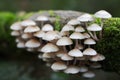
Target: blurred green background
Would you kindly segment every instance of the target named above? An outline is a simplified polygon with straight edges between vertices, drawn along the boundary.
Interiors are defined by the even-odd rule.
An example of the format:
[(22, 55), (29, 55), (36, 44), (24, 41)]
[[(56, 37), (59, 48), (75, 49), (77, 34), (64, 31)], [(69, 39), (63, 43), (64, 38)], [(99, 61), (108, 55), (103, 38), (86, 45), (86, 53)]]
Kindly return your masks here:
[(53, 9), (62, 10), (60, 9), (65, 10), (76, 10), (86, 12), (93, 13), (99, 10), (104, 9), (111, 13), (114, 16), (120, 16), (120, 9), (119, 11), (120, 5), (120, 0), (0, 0), (0, 11), (10, 11), (14, 12), (22, 10), (29, 11), (47, 10), (51, 9), (55, 10)]
[[(10, 34), (9, 26), (15, 21), (19, 19), (18, 18), (16, 15), (17, 12), (22, 11), (30, 12), (42, 10), (75, 10), (83, 12), (95, 13), (97, 11), (102, 9), (106, 10), (112, 14), (114, 16), (120, 17), (120, 9), (119, 11), (120, 4), (120, 0), (0, 0), (0, 80), (88, 80), (88, 79), (81, 78), (80, 76), (67, 75), (62, 73), (56, 73), (54, 72), (49, 68), (45, 66), (45, 63), (38, 59), (37, 55), (39, 54), (37, 53), (29, 53), (22, 49), (17, 49), (14, 41), (14, 37), (11, 37)], [(97, 74), (95, 78), (89, 80), (120, 80), (120, 76), (114, 72), (108, 72), (100, 70), (95, 70), (96, 75)]]

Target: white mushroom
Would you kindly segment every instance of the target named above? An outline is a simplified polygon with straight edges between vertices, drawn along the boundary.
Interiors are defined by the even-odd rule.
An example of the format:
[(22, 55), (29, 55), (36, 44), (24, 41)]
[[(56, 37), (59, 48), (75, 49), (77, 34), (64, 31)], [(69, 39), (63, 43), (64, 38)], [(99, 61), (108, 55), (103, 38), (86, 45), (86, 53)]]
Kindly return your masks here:
[(94, 49), (90, 48), (88, 48), (83, 51), (83, 55), (93, 56), (97, 55), (97, 53)]
[(75, 74), (79, 73), (79, 70), (80, 68), (76, 66), (70, 66), (65, 70), (64, 71), (65, 73), (70, 74)]
[(56, 71), (61, 70), (65, 70), (67, 67), (67, 65), (63, 62), (56, 62), (52, 64), (51, 68)]
[(27, 33), (31, 33), (35, 32), (40, 31), (40, 28), (37, 26), (29, 26), (25, 28), (24, 32)]
[(86, 78), (91, 78), (95, 77), (95, 74), (94, 73), (89, 71), (89, 72), (82, 73), (84, 74), (82, 76)]
[(42, 28), (42, 31), (53, 31), (53, 26), (49, 24), (45, 24)]
[(21, 22), (16, 22), (10, 26), (10, 30), (11, 29), (16, 31), (21, 30), (24, 28), (21, 26)]
[(47, 43), (46, 45), (42, 47), (41, 52), (49, 53), (52, 52), (57, 52), (59, 49), (57, 46), (51, 43)]
[(12, 31), (11, 34), (11, 36), (20, 36), (21, 35), (19, 31)]
[(25, 20), (21, 22), (21, 26), (25, 27), (30, 26), (35, 26), (37, 24), (32, 20)]
[(98, 61), (102, 61), (106, 58), (101, 54), (97, 54), (97, 55), (92, 57), (90, 60), (91, 61), (96, 61), (94, 62)]
[(78, 26), (75, 28), (75, 32), (85, 32), (85, 30), (82, 26)]
[(70, 25), (74, 25), (72, 26), (78, 25), (81, 23), (76, 19), (72, 19), (66, 24)]

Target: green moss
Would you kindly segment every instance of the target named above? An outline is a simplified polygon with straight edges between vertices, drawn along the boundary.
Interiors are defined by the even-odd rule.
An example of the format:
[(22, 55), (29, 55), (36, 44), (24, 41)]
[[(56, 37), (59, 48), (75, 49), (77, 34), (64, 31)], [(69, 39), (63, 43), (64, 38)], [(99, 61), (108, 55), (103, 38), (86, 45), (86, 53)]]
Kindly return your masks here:
[(55, 26), (55, 30), (60, 31), (61, 30), (60, 17), (58, 16), (56, 16)]
[(106, 20), (104, 23), (104, 28), (103, 39), (99, 41), (97, 45), (96, 44), (96, 48), (100, 53), (105, 55), (106, 59), (103, 63), (103, 69), (106, 70), (111, 71), (115, 71), (120, 72), (120, 18), (113, 18)]

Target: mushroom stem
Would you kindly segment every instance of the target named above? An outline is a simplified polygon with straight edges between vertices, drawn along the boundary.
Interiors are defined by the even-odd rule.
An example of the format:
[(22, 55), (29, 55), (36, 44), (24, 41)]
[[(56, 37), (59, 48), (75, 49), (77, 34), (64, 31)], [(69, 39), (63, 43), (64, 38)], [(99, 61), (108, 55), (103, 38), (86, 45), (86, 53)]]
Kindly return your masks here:
[(75, 48), (78, 48), (78, 39), (76, 39), (75, 42)]
[(67, 50), (65, 46), (63, 46), (64, 53), (65, 51), (67, 54)]
[(93, 39), (95, 39), (94, 34), (93, 36), (92, 32), (88, 31), (88, 32)]
[(69, 61), (68, 60), (66, 64), (69, 65)]
[(73, 65), (75, 65), (77, 61), (77, 59), (75, 57), (74, 60)]
[(98, 41), (98, 39), (95, 31), (93, 32), (95, 40)]
[(43, 20), (42, 22), (41, 20), (41, 26), (40, 27), (42, 28), (44, 24)]
[(88, 45), (88, 48), (90, 48), (90, 45)]

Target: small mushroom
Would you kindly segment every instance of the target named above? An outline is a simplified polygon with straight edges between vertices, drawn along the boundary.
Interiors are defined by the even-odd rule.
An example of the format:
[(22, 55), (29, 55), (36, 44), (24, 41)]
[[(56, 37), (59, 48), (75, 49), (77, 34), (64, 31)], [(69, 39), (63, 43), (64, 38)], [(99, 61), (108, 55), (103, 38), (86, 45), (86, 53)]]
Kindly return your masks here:
[(75, 32), (85, 32), (85, 30), (82, 26), (78, 26), (75, 28)]
[(42, 47), (41, 52), (49, 53), (52, 52), (57, 52), (59, 49), (57, 46), (51, 43), (47, 43), (46, 45)]
[(86, 78), (91, 78), (95, 77), (95, 74), (92, 72), (89, 71), (82, 74), (82, 76)]
[(93, 56), (97, 55), (97, 53), (94, 49), (90, 48), (88, 48), (83, 51), (83, 55)]
[(21, 41), (17, 43), (17, 48), (25, 48), (25, 42)]
[(74, 26), (82, 24), (76, 19), (72, 19), (66, 24)]
[(86, 72), (88, 71), (88, 68), (85, 66), (80, 66), (79, 72), (83, 72), (81, 73)]
[(11, 34), (11, 36), (16, 36), (17, 37), (21, 35), (19, 31), (12, 31)]
[(32, 20), (25, 20), (21, 22), (21, 26), (25, 27), (30, 26), (35, 26), (37, 24)]
[(75, 66), (70, 66), (65, 70), (64, 71), (65, 73), (70, 74), (75, 74), (79, 73), (79, 67)]
[(51, 67), (52, 69), (56, 71), (60, 70), (64, 70), (68, 67), (67, 66), (64, 62), (56, 62), (52, 64)]
[(42, 28), (42, 31), (46, 31), (44, 32), (49, 31), (53, 31), (53, 26), (49, 24), (45, 24)]
[(16, 22), (10, 26), (10, 29), (12, 30), (19, 31), (17, 30), (22, 30), (24, 28), (21, 26), (21, 22)]
[(101, 54), (97, 54), (97, 55), (92, 57), (90, 60), (90, 61), (94, 61), (94, 62), (98, 61), (102, 61), (106, 58)]
[(89, 39), (84, 40), (84, 44), (88, 45), (89, 48), (91, 44), (92, 45), (96, 44), (95, 40), (91, 38), (87, 38)]
[(40, 28), (37, 26), (29, 26), (25, 28), (24, 32), (27, 33), (31, 33), (35, 32), (40, 31)]

